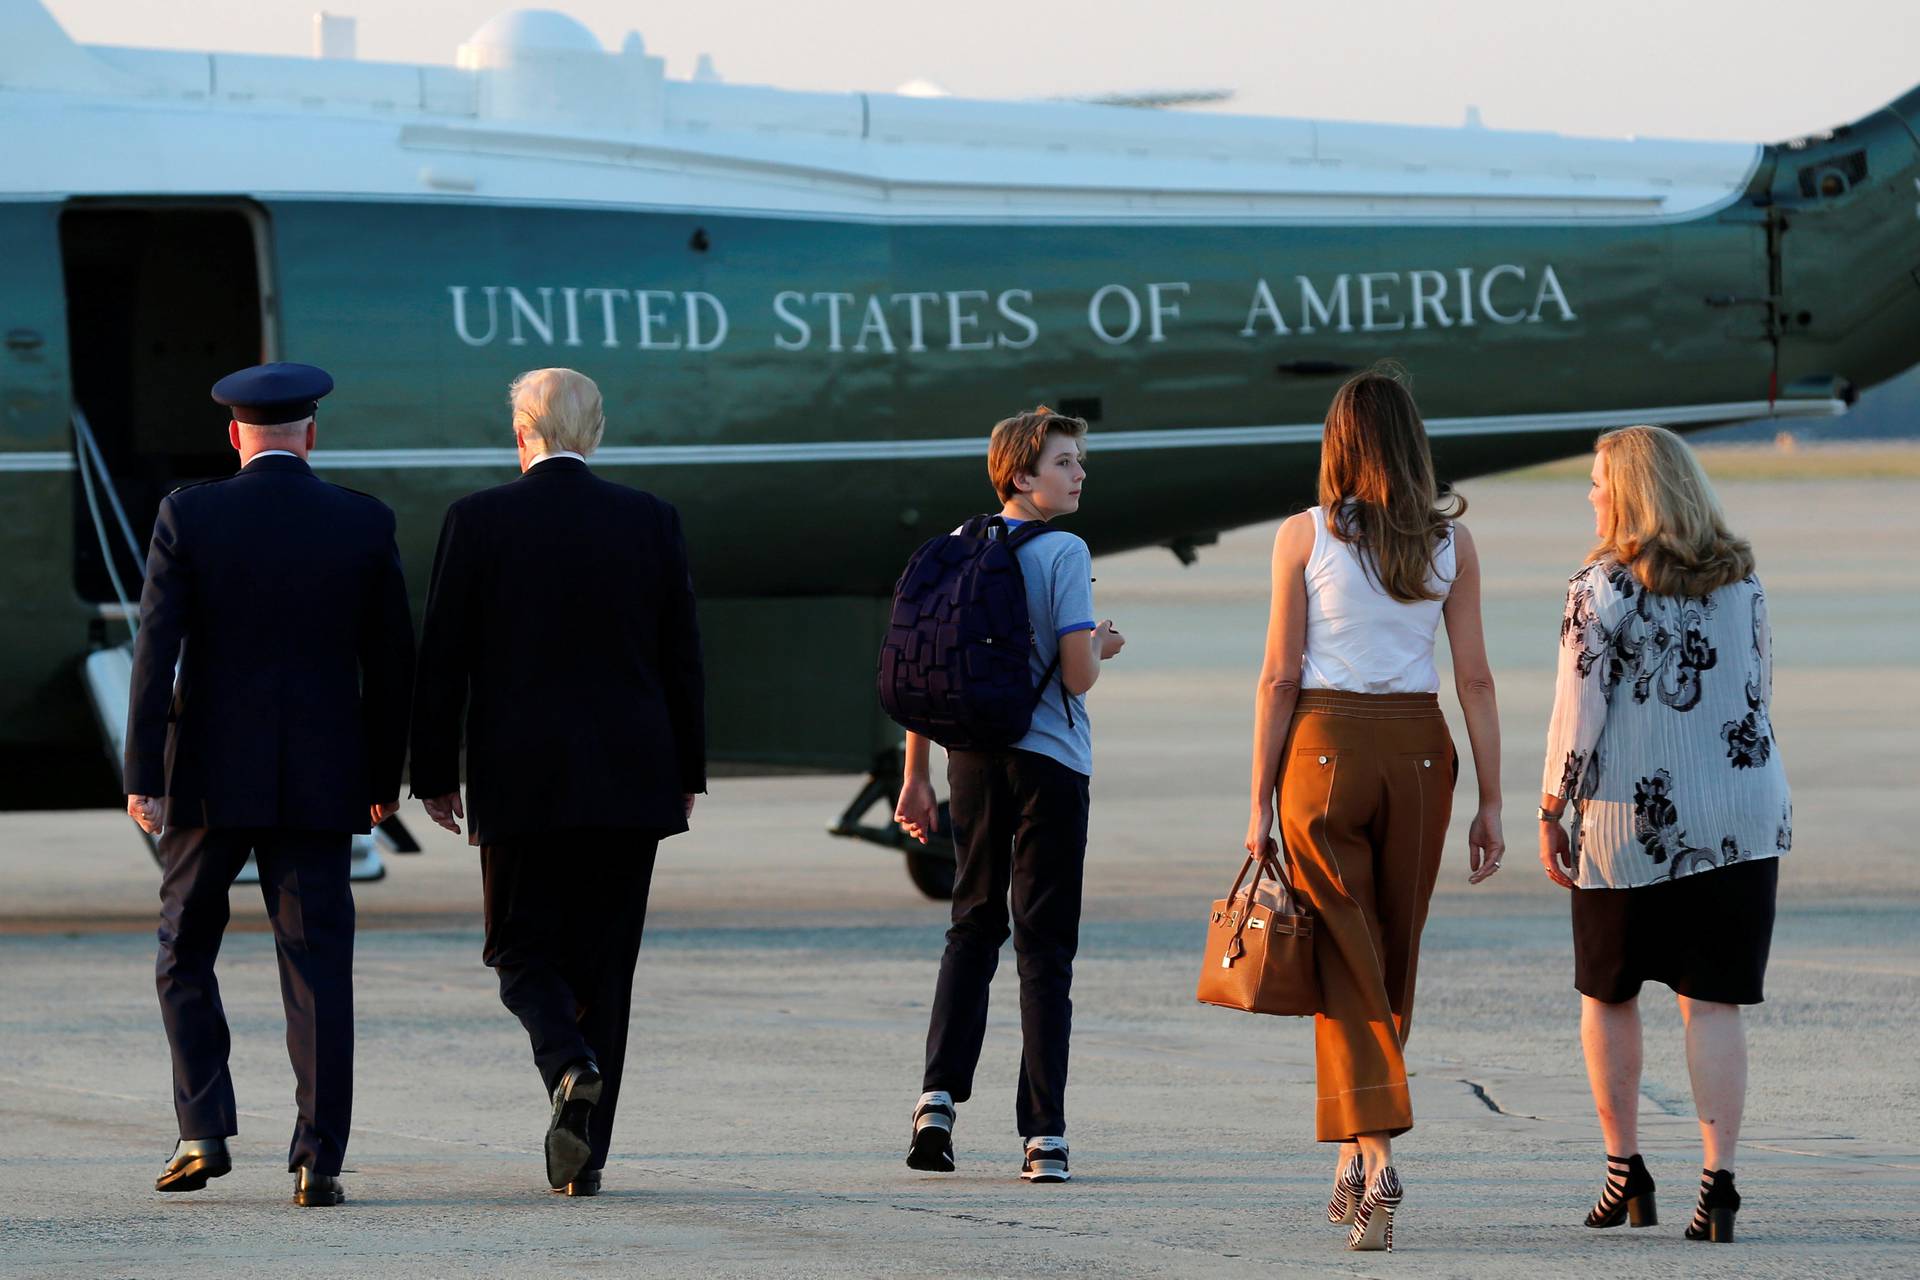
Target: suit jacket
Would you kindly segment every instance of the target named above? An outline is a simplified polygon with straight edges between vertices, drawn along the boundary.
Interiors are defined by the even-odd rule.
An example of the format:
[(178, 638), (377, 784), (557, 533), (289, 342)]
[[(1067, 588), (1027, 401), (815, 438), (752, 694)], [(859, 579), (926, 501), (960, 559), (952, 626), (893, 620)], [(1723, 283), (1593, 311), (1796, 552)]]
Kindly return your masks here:
[(371, 804), (397, 801), (403, 767), (414, 652), (413, 631), (390, 509), (372, 497), (322, 481), (298, 457), (259, 457), (235, 475), (178, 489), (163, 500), (154, 525), (133, 659), (124, 777), (127, 793), (164, 796), (169, 827), (269, 827), (345, 832), (368, 832)]
[(433, 797), (456, 791), (463, 717), (467, 757), (466, 809), (475, 843), (486, 844), (569, 828), (638, 828), (666, 835), (686, 830), (683, 795), (706, 790), (703, 672), (692, 588), (678, 512), (652, 495), (598, 478), (580, 461), (555, 456), (502, 486), (454, 502), (443, 523), (429, 594), (413, 720), (411, 786), (414, 796)]

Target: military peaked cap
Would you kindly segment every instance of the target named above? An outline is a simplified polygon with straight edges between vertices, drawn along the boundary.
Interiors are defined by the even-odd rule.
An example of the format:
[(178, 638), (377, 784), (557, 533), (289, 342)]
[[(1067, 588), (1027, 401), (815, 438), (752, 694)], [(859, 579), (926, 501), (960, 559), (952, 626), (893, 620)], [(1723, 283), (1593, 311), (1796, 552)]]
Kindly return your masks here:
[(299, 421), (315, 413), (317, 402), (334, 388), (333, 378), (322, 369), (307, 364), (279, 362), (259, 365), (231, 373), (214, 384), (210, 392), (214, 402), (229, 407), (233, 421), (253, 425), (271, 425)]

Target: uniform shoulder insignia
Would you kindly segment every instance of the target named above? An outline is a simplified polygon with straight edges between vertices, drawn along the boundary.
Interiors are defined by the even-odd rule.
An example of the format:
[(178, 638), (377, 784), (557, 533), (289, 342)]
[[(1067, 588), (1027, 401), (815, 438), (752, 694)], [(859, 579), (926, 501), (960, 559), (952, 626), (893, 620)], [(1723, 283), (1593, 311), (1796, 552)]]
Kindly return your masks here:
[(340, 492), (351, 495), (371, 505), (376, 511), (397, 524), (397, 517), (390, 506), (382, 499), (372, 494), (346, 486), (335, 484), (329, 480), (330, 485)]
[(236, 471), (232, 475), (212, 477), (182, 484), (169, 491), (168, 497), (190, 490), (217, 484), (232, 478), (240, 473)]

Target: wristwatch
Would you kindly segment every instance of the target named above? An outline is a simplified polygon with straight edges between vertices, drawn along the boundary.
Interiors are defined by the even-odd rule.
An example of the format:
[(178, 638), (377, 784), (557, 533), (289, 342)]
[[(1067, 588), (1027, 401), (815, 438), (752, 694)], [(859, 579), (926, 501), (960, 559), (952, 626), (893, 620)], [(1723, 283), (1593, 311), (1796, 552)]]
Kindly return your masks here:
[(1541, 805), (1536, 811), (1539, 821), (1557, 823), (1564, 817), (1565, 809), (1558, 813), (1553, 812)]

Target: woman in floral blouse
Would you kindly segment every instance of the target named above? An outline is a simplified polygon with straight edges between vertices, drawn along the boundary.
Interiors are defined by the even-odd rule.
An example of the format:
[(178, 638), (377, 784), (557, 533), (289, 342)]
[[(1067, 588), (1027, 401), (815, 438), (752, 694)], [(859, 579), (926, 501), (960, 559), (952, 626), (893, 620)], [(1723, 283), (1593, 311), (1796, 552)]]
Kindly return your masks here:
[[(1700, 1196), (1686, 1238), (1731, 1241), (1739, 1197), (1733, 1186), (1734, 1154), (1745, 1096), (1747, 1057), (1739, 1005), (1760, 1003), (1773, 923), (1778, 861), (1791, 844), (1791, 798), (1769, 718), (1772, 676), (1768, 614), (1749, 544), (1733, 535), (1704, 471), (1681, 437), (1661, 428), (1637, 426), (1605, 434), (1597, 443), (1590, 494), (1599, 541), (1567, 591), (1541, 807), (1541, 859), (1550, 878), (1571, 890), (1577, 988), (1582, 994), (1582, 1041), (1610, 1165), (1606, 1189), (1585, 1222), (1591, 1227), (1655, 1224), (1654, 1183), (1639, 1155), (1637, 1122), (1642, 1042), (1637, 996), (1644, 980), (1662, 981), (1677, 993), (1705, 1155)], [(1575, 823), (1571, 838), (1561, 822), (1569, 808)]]

